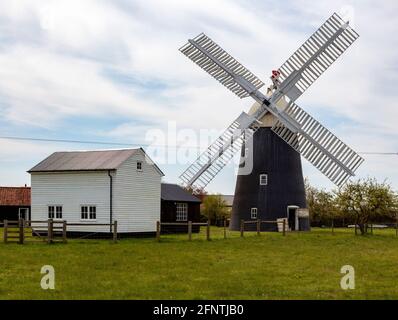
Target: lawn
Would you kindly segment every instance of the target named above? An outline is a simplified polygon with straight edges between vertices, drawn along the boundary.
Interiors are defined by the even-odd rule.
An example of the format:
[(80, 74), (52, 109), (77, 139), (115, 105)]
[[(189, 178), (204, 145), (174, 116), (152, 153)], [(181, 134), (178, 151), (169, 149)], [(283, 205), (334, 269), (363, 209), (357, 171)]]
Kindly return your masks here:
[[(123, 239), (115, 244), (108, 240), (71, 240), (66, 244), (31, 243), (24, 245), (0, 243), (0, 299), (398, 299), (398, 238), (393, 230), (377, 230), (372, 236), (355, 236), (352, 230), (337, 230), (333, 236), (328, 229), (315, 229), (308, 233), (288, 233), (285, 238), (279, 233), (264, 233), (258, 236), (254, 233), (246, 233), (244, 238), (240, 238), (238, 232), (228, 232), (228, 239), (223, 239), (222, 229), (211, 228), (212, 240), (206, 242), (204, 233), (193, 236), (193, 241), (189, 242), (186, 235), (167, 235), (158, 243), (153, 239)], [(345, 264), (353, 265), (356, 275), (356, 290), (343, 291), (340, 287), (340, 268)], [(43, 265), (54, 265), (56, 276), (56, 290), (42, 290), (40, 286), (41, 275), (40, 270)]]

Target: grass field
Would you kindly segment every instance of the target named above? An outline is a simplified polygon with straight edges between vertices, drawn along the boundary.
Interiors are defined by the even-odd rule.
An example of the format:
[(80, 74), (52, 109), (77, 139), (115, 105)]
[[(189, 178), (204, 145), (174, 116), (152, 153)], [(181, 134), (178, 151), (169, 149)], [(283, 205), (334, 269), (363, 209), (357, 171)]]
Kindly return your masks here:
[[(115, 244), (108, 240), (69, 240), (68, 244), (56, 244), (32, 243), (24, 245), (0, 243), (0, 299), (398, 299), (398, 238), (393, 230), (377, 230), (374, 235), (355, 237), (352, 230), (339, 230), (332, 236), (330, 230), (316, 229), (309, 233), (289, 233), (285, 238), (279, 233), (264, 233), (259, 237), (254, 233), (246, 233), (244, 238), (240, 238), (238, 232), (228, 232), (228, 240), (222, 239), (222, 229), (211, 228), (212, 240), (207, 242), (202, 235), (194, 235), (192, 243), (186, 240), (186, 235), (167, 235), (158, 243), (153, 239), (123, 239)], [(345, 264), (353, 265), (356, 275), (356, 290), (343, 291), (340, 287), (340, 268)], [(41, 267), (48, 264), (54, 266), (56, 275), (56, 290), (41, 290)]]

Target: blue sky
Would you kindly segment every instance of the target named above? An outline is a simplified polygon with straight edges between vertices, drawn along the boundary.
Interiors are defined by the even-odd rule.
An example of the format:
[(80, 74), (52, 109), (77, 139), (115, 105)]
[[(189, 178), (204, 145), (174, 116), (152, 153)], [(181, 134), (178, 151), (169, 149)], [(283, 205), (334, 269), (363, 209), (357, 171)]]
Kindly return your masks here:
[[(357, 151), (398, 152), (397, 106), (398, 48), (398, 24), (396, 20), (398, 5), (397, 1), (254, 1), (208, 0), (136, 1), (64, 0), (18, 1), (4, 0), (0, 5), (0, 136), (25, 136), (41, 138), (123, 142), (143, 146), (151, 142), (148, 138), (155, 130), (167, 132), (167, 127), (174, 123), (177, 130), (192, 129), (198, 134), (202, 130), (222, 131), (243, 109), (247, 111), (251, 104), (249, 99), (239, 100), (177, 51), (188, 39), (203, 31), (267, 83), (271, 70), (278, 67), (335, 11), (350, 18), (353, 27), (361, 36), (347, 52), (298, 100), (298, 104)], [(30, 178), (26, 171), (53, 151), (83, 149), (98, 149), (99, 145), (0, 140), (0, 185), (30, 185)], [(358, 171), (359, 177), (374, 176), (381, 180), (386, 179), (398, 190), (398, 156), (365, 155), (365, 162)], [(234, 193), (235, 169), (229, 165), (208, 187), (211, 192)], [(304, 174), (315, 185), (327, 188), (334, 186), (303, 159)], [(166, 174), (165, 181), (178, 183), (178, 176), (187, 165), (162, 162), (158, 164)], [(206, 146), (202, 141), (196, 141), (193, 146)]]

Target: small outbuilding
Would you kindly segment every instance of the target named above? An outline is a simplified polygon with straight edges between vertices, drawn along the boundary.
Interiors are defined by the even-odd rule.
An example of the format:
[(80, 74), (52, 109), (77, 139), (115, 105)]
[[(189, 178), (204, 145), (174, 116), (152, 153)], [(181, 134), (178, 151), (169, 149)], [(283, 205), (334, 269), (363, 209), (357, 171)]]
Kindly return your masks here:
[(24, 186), (26, 187), (0, 187), (0, 222), (3, 222), (5, 220), (10, 220), (15, 221), (19, 219), (30, 220), (31, 196), (31, 191), (30, 187)]
[[(135, 149), (84, 151), (55, 152), (27, 172), (31, 174), (31, 211), (32, 220), (44, 220), (51, 219), (65, 220), (69, 223), (98, 224), (111, 224), (116, 220), (118, 224), (118, 233), (126, 235), (131, 234), (154, 234), (156, 230), (156, 221), (160, 221), (160, 201), (162, 172), (158, 167), (148, 156), (142, 148)], [(110, 226), (68, 226), (68, 232), (83, 233), (107, 233), (111, 231)]]
[[(194, 196), (182, 187), (176, 184), (162, 183), (161, 188), (161, 222), (186, 222), (190, 221), (195, 222), (200, 222), (201, 217), (200, 214), (200, 208), (201, 200)], [(187, 226), (166, 225), (162, 227), (162, 233), (187, 232)], [(192, 232), (199, 232), (200, 228), (199, 226), (192, 226)]]

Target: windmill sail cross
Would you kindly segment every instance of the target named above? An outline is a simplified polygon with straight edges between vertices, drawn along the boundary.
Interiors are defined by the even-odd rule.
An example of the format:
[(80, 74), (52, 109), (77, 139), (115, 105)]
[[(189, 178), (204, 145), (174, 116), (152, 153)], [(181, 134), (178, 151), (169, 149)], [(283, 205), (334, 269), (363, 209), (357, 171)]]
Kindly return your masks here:
[[(203, 189), (223, 168), (246, 141), (250, 140), (258, 129), (258, 122), (267, 112), (271, 112), (279, 120), (271, 129), (339, 187), (351, 177), (362, 162), (362, 158), (307, 113), (299, 107), (294, 102), (359, 36), (354, 30), (335, 13), (277, 70), (280, 75), (277, 86), (271, 97), (267, 97), (258, 90), (265, 84), (257, 77), (208, 37), (203, 32), (183, 46), (180, 51), (226, 87), (241, 98), (250, 96), (261, 105), (253, 118), (244, 113), (231, 124), (219, 138), (186, 169), (180, 177), (184, 185), (197, 191)], [(276, 107), (283, 97), (287, 97), (289, 101), (284, 109)], [(247, 135), (242, 134), (246, 129)], [(242, 130), (236, 134), (237, 129)]]

